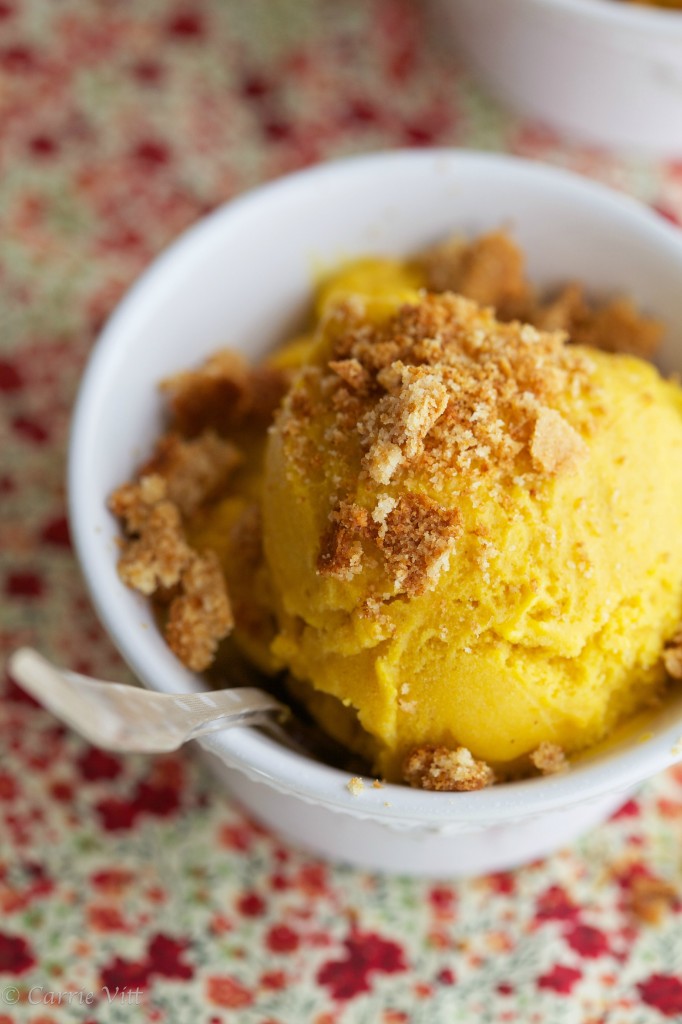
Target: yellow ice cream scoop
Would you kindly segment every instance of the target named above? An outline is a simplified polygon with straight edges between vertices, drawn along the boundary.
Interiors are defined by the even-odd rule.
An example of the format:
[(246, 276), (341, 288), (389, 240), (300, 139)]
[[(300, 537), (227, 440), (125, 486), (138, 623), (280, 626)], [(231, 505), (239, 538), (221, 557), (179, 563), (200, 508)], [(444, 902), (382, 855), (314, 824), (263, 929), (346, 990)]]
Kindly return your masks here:
[(523, 769), (529, 753), (547, 741), (570, 753), (597, 742), (619, 721), (660, 692), (666, 680), (660, 654), (682, 616), (682, 392), (646, 362), (565, 344), (563, 336), (516, 323), (502, 324), (491, 313), (458, 296), (425, 294), (414, 281), (379, 308), (370, 300), (328, 295), (308, 366), (302, 369), (271, 430), (266, 450), (263, 495), (264, 548), (277, 627), (271, 651), (326, 730), (374, 759), (375, 771), (399, 781), (405, 755), (422, 746), (465, 747), (504, 776)]

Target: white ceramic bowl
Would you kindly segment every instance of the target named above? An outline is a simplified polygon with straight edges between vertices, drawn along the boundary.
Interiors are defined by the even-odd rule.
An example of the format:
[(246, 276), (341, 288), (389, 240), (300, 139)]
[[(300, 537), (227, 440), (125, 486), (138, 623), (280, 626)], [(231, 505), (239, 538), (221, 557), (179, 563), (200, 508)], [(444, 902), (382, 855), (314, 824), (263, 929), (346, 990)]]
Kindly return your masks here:
[[(455, 230), (471, 235), (505, 224), (527, 253), (531, 277), (543, 285), (579, 278), (599, 293), (626, 292), (670, 326), (661, 357), (666, 367), (682, 366), (682, 236), (636, 202), (564, 172), (512, 158), (446, 150), (381, 153), (326, 165), (285, 178), (226, 205), (186, 233), (155, 262), (120, 305), (100, 337), (83, 380), (73, 422), (69, 480), (70, 514), (78, 555), (100, 617), (131, 669), (147, 687), (171, 693), (203, 689), (202, 679), (185, 670), (168, 649), (143, 598), (123, 586), (116, 573), (117, 526), (105, 508), (109, 492), (130, 476), (160, 430), (163, 415), (156, 382), (229, 343), (256, 358), (292, 332), (310, 297), (314, 269), (356, 254), (407, 254)], [(354, 796), (347, 790), (348, 775), (298, 756), (252, 728), (225, 731), (200, 741), (232, 792), (254, 815), (292, 841), (326, 857), (384, 871), (438, 875), (469, 874), (510, 867), (549, 852), (604, 817), (622, 801), (627, 790), (675, 760), (672, 748), (682, 732), (682, 700), (669, 703), (648, 726), (649, 739), (633, 738), (585, 761), (565, 776), (535, 779), (472, 793), (440, 794), (390, 785)]]
[(430, 0), (439, 35), (451, 42), (466, 65), (499, 99), (525, 114), (554, 126), (569, 136), (591, 144), (666, 155), (682, 155), (682, 11), (626, 4), (616, 0)]

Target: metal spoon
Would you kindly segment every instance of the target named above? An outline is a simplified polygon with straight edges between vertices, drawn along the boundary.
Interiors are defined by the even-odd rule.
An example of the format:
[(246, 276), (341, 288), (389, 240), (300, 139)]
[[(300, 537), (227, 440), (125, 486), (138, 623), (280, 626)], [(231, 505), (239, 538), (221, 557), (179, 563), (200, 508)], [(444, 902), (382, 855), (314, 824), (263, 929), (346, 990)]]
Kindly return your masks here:
[(29, 648), (21, 648), (10, 657), (8, 666), (15, 681), (46, 708), (96, 746), (115, 751), (155, 753), (175, 750), (187, 741), (208, 733), (236, 726), (264, 725), (276, 732), (278, 738), (301, 750), (277, 725), (289, 716), (290, 710), (268, 693), (257, 688), (243, 687), (191, 694), (171, 695), (148, 691), (134, 686), (101, 681), (71, 672), (59, 670), (37, 652)]

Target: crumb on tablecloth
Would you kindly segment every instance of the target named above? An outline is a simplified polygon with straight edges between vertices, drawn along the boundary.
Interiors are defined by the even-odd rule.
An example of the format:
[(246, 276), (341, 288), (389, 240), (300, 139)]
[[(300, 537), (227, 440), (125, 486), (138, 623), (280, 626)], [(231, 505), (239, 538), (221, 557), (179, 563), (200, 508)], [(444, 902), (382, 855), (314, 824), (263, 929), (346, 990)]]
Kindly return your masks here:
[(680, 894), (677, 888), (665, 880), (647, 875), (634, 876), (628, 891), (628, 909), (639, 920), (647, 924), (656, 925), (660, 924), (666, 915), (680, 901)]

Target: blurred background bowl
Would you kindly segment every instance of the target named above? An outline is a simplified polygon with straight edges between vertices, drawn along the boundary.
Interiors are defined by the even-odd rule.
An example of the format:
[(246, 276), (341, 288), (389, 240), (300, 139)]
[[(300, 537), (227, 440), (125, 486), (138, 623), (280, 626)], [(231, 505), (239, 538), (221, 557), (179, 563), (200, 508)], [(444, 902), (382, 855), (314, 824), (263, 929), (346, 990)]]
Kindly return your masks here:
[(520, 113), (540, 120), (575, 140), (601, 147), (611, 147), (666, 156), (682, 156), (682, 12), (612, 0), (429, 0), (436, 33), (453, 47), (464, 64), (496, 98)]
[[(133, 475), (163, 427), (163, 407), (158, 381), (200, 362), (220, 346), (229, 345), (256, 359), (295, 332), (310, 301), (316, 273), (346, 258), (374, 253), (403, 257), (456, 231), (470, 237), (501, 226), (509, 230), (526, 254), (530, 278), (542, 288), (578, 279), (595, 295), (625, 293), (668, 326), (660, 358), (667, 369), (682, 368), (682, 235), (636, 201), (563, 171), (510, 157), (448, 150), (388, 152), (331, 163), (283, 178), (222, 207), (183, 235), (148, 270), (121, 303), (99, 338), (82, 382), (72, 427), (69, 474), (70, 522), (79, 559), (99, 616), (131, 669), (146, 687), (172, 694), (207, 689), (206, 682), (177, 661), (157, 628), (149, 601), (122, 584), (117, 573), (119, 527), (106, 508), (110, 492)], [(349, 775), (297, 754), (252, 727), (223, 731), (200, 741), (219, 777), (249, 812), (293, 843), (325, 857), (387, 872), (453, 877), (509, 868), (544, 855), (600, 821), (623, 801), (630, 788), (680, 757), (673, 751), (682, 729), (682, 699), (678, 696), (640, 725), (587, 756), (566, 775), (532, 779), (470, 793), (433, 793), (396, 785), (373, 788), (370, 779), (357, 797), (348, 790)]]

